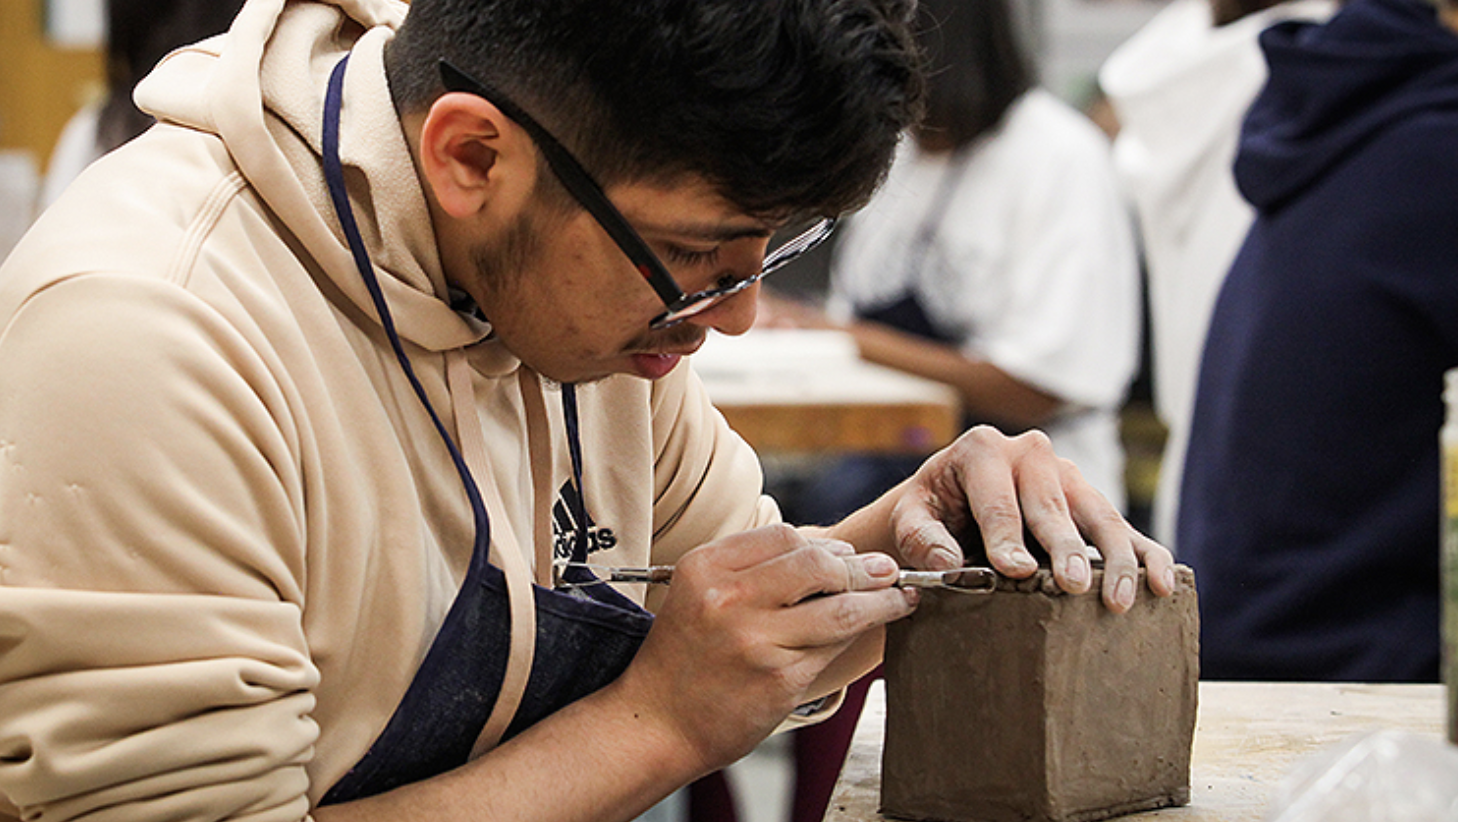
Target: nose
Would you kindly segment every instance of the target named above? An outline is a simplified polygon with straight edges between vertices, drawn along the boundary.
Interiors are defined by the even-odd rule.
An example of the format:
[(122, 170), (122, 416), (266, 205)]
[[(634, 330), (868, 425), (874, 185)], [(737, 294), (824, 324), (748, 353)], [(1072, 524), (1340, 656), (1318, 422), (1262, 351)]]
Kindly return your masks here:
[(709, 308), (684, 321), (731, 336), (738, 336), (749, 330), (753, 325), (756, 317), (760, 284), (757, 282), (743, 290), (728, 296), (715, 303)]

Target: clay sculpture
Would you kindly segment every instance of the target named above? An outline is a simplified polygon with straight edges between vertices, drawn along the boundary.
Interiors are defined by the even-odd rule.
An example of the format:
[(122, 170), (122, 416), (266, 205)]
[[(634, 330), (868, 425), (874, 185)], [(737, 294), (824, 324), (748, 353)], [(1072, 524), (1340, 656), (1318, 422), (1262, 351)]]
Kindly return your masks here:
[(1189, 803), (1190, 754), (1197, 709), (1198, 619), (1193, 571), (1177, 566), (1177, 592), (1170, 598), (1154, 597), (1141, 580), (1134, 608), (1122, 616), (1109, 612), (1099, 600), (1100, 571), (1088, 594), (1068, 595), (1059, 591), (1046, 569), (1023, 581), (1001, 579), (992, 594), (940, 590), (926, 590), (915, 614), (888, 627), (885, 667), (887, 703), (881, 798), (883, 815), (897, 818), (954, 822), (1089, 822), (1131, 812)]

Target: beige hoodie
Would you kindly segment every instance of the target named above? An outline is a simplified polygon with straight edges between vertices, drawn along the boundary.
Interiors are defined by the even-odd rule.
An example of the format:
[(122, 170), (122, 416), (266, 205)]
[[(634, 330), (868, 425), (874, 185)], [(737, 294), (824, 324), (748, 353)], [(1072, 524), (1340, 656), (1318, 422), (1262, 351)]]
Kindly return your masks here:
[[(341, 131), (342, 157), (357, 215), (406, 348), (432, 402), (466, 453), (490, 509), (494, 560), (519, 582), (546, 579), (553, 506), (571, 474), (558, 397), (489, 336), (489, 326), (451, 311), (424, 200), (385, 84), (382, 50), (407, 7), (391, 0), (251, 1), (227, 35), (171, 55), (138, 90), (138, 101), (163, 123), (90, 168), (41, 219), (0, 270), (0, 814), (7, 800), (28, 818), (297, 820), (365, 752), (396, 706), (457, 591), (472, 545), (470, 511), (449, 457), (389, 349), (327, 200), (318, 158), (325, 79), (339, 58), (352, 48)], [(776, 520), (753, 454), (711, 407), (694, 373), (682, 366), (658, 382), (616, 377), (579, 389), (587, 503), (608, 563), (668, 562), (714, 537)], [(518, 636), (512, 655), (519, 671), (532, 651)]]

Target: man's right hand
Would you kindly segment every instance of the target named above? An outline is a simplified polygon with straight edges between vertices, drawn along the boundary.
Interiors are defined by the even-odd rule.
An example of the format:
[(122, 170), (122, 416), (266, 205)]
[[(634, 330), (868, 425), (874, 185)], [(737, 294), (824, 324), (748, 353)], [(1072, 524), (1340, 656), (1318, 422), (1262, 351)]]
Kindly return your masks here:
[(831, 690), (816, 682), (828, 665), (868, 632), (911, 613), (918, 599), (914, 590), (894, 588), (898, 565), (886, 554), (856, 554), (851, 544), (835, 540), (810, 538), (782, 524), (737, 534), (691, 551), (676, 565), (673, 581), (654, 626), (632, 665), (614, 686), (629, 691), (634, 699), (678, 732), (707, 772), (736, 760), (776, 728), (794, 708)]

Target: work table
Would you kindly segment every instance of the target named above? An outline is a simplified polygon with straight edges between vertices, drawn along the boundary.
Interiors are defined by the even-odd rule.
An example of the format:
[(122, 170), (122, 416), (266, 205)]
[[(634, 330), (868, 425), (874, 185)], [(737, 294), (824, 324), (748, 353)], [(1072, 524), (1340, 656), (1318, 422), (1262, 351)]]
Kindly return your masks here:
[[(1184, 822), (1262, 822), (1276, 788), (1295, 763), (1352, 735), (1371, 730), (1402, 730), (1441, 739), (1443, 734), (1444, 693), (1441, 685), (1369, 685), (1310, 683), (1200, 683), (1199, 712), (1192, 750), (1191, 805), (1119, 817), (1136, 822), (1148, 820), (1180, 820)], [(885, 710), (884, 684), (878, 681), (871, 689), (824, 822), (878, 822), (882, 738)]]
[(962, 430), (957, 394), (945, 385), (860, 360), (853, 339), (844, 332), (783, 329), (758, 329), (741, 337), (712, 336), (692, 361), (712, 400), (733, 428), (760, 452), (815, 454), (861, 452), (926, 455), (951, 441)]

